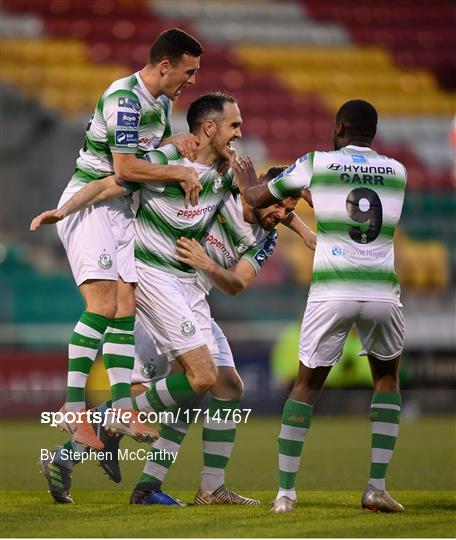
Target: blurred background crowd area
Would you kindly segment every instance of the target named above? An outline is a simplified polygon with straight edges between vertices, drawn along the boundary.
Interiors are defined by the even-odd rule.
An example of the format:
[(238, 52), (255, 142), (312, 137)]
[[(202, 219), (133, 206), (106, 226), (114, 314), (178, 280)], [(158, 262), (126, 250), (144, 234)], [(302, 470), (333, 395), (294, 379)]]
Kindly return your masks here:
[[(456, 4), (450, 0), (328, 0), (240, 1), (198, 0), (2, 0), (0, 6), (1, 57), (0, 104), (3, 118), (1, 142), (2, 210), (0, 254), (1, 287), (0, 332), (2, 349), (42, 347), (62, 349), (82, 307), (54, 227), (47, 227), (32, 235), (27, 230), (32, 217), (46, 208), (54, 208), (72, 172), (84, 131), (99, 95), (111, 82), (144, 66), (152, 40), (164, 29), (177, 25), (199, 38), (205, 49), (195, 87), (185, 89), (174, 110), (174, 131), (186, 131), (185, 112), (191, 101), (206, 91), (223, 90), (238, 98), (244, 122), (239, 150), (250, 154), (260, 172), (272, 165), (287, 165), (309, 150), (331, 150), (334, 113), (347, 99), (364, 98), (375, 104), (381, 117), (374, 149), (403, 162), (408, 170), (408, 186), (401, 225), (396, 234), (396, 256), (407, 320), (407, 349), (413, 357), (428, 354), (428, 370), (447, 382), (456, 382), (456, 368), (438, 362), (445, 356), (455, 358), (454, 310), (456, 271), (455, 123), (456, 69)], [(213, 313), (245, 358), (268, 355), (271, 346), (301, 318), (311, 274), (312, 255), (297, 237), (280, 228), (278, 249), (250, 290), (235, 300), (214, 292), (211, 297)], [(302, 201), (296, 211), (309, 225), (315, 226), (311, 209)]]

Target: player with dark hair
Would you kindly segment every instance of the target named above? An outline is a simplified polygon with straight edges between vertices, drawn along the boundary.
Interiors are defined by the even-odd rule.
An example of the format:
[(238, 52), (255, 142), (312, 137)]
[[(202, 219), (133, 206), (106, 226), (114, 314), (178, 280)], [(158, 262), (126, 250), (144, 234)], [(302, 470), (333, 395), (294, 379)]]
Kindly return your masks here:
[(175, 28), (171, 28), (161, 33), (151, 46), (148, 63), (153, 66), (159, 63), (165, 58), (174, 66), (178, 65), (181, 60), (183, 55), (187, 55), (196, 58), (200, 57), (204, 51), (199, 41), (181, 29)]
[[(112, 429), (139, 439), (151, 440), (158, 435), (151, 427), (137, 423), (130, 395), (130, 380), (134, 359), (134, 335), (135, 307), (134, 288), (137, 278), (133, 257), (134, 235), (133, 218), (128, 197), (91, 206), (59, 222), (56, 228), (67, 254), (74, 277), (86, 304), (86, 308), (70, 337), (66, 401), (63, 412), (82, 412), (80, 422), (62, 421), (61, 428), (72, 433), (75, 442), (101, 450), (104, 446), (96, 436), (85, 415), (85, 385), (100, 343), (103, 339), (103, 357), (110, 381), (114, 409), (129, 410), (133, 418), (128, 425), (117, 423)], [(139, 158), (160, 145), (173, 142), (183, 155), (194, 159), (197, 148), (197, 139), (192, 135), (178, 135), (171, 138), (170, 119), (172, 102), (178, 97), (185, 86), (194, 84), (202, 48), (197, 40), (184, 31), (174, 28), (162, 33), (151, 47), (151, 60), (144, 68), (132, 75), (116, 81), (102, 94), (87, 128), (75, 171), (58, 204), (63, 204), (85, 186), (111, 174), (128, 181), (179, 182), (180, 187), (195, 204), (200, 187), (196, 172), (190, 167), (153, 164)], [(57, 210), (56, 217), (62, 217)]]
[(310, 188), (317, 221), (317, 242), (311, 287), (301, 329), (300, 344), (300, 369), (289, 398), (284, 407), (279, 443), (279, 467), (280, 487), (272, 509), (275, 513), (293, 511), (296, 502), (295, 482), (305, 436), (309, 430), (313, 408), (332, 365), (339, 361), (349, 329), (355, 324), (372, 372), (374, 387), (370, 416), (372, 423), (372, 456), (369, 482), (362, 497), (362, 507), (371, 511), (400, 512), (405, 509), (385, 491), (385, 478), (398, 433), (401, 401), (399, 387), (398, 365), (404, 342), (404, 326), (399, 283), (394, 267), (393, 234), (401, 214), (407, 177), (405, 167), (396, 160), (378, 154), (370, 148), (376, 133), (377, 112), (369, 102), (353, 100), (344, 104), (337, 113), (334, 131), (334, 152), (311, 152), (301, 157), (290, 167), (266, 185), (257, 185), (246, 175), (238, 175), (238, 182), (243, 183), (245, 199), (254, 206), (260, 208)]

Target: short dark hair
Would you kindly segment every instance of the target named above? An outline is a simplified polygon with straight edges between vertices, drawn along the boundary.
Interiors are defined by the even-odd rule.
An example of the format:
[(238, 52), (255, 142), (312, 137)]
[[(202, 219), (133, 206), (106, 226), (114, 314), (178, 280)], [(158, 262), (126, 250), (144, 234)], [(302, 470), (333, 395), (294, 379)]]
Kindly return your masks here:
[(269, 181), (275, 178), (284, 171), (287, 167), (285, 166), (273, 166), (275, 167), (270, 167), (264, 175), (264, 179), (265, 181)]
[(357, 136), (366, 137), (372, 140), (376, 135), (378, 115), (374, 106), (368, 102), (363, 100), (358, 99), (356, 100), (351, 100), (342, 105), (336, 115), (336, 121), (342, 122), (346, 128), (347, 132), (352, 136)]
[(200, 42), (195, 38), (186, 32), (178, 28), (172, 28), (161, 33), (152, 44), (149, 55), (149, 64), (154, 65), (167, 58), (171, 64), (177, 64), (183, 55), (187, 54), (194, 57), (198, 57), (202, 55), (204, 50)]
[(237, 103), (236, 99), (232, 96), (219, 92), (214, 93), (208, 93), (201, 96), (191, 103), (187, 113), (187, 121), (190, 132), (194, 133), (199, 130), (202, 124), (207, 117), (213, 114), (217, 115), (223, 113), (225, 103)]

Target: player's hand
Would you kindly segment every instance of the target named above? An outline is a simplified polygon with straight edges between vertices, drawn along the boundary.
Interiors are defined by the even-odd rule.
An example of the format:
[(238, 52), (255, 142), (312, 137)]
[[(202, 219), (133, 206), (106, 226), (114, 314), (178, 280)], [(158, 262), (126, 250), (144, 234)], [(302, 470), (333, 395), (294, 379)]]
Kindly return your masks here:
[(183, 237), (177, 240), (176, 250), (177, 254), (176, 259), (191, 266), (195, 269), (208, 270), (213, 261), (206, 253), (204, 249), (198, 241), (194, 239), (190, 239)]
[(257, 185), (259, 182), (252, 162), (250, 156), (241, 156), (234, 159), (232, 163), (232, 168), (235, 175), (236, 181), (241, 192), (241, 193), (250, 187)]
[(317, 236), (309, 227), (309, 230), (303, 233), (302, 237), (307, 247), (313, 251), (315, 251), (317, 243)]
[(311, 192), (307, 189), (305, 189), (301, 191), (301, 198), (303, 198), (308, 204), (312, 209), (313, 207), (313, 202)]
[(189, 208), (188, 207), (190, 203), (193, 207), (197, 205), (199, 200), (199, 194), (202, 188), (201, 184), (198, 177), (196, 170), (190, 167), (180, 167), (181, 170), (178, 181), (181, 187), (185, 194), (184, 203), (185, 208)]
[(66, 217), (63, 211), (58, 209), (54, 209), (52, 210), (46, 211), (40, 214), (33, 219), (30, 225), (30, 231), (35, 232), (42, 224), (53, 224), (58, 222)]
[(197, 156), (199, 143), (199, 138), (192, 134), (178, 133), (165, 140), (167, 144), (171, 143), (174, 144), (182, 156), (185, 157), (191, 161), (195, 160)]
[(223, 159), (218, 162), (217, 168), (217, 172), (221, 175), (224, 176), (233, 165), (234, 161), (237, 157), (237, 155), (234, 149), (230, 149), (230, 154), (229, 158)]

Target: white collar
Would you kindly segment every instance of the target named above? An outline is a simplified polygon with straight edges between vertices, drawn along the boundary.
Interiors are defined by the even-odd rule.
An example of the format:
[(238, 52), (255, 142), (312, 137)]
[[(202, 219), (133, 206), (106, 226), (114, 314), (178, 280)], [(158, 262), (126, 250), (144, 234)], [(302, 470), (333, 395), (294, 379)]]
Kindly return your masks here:
[(369, 147), (360, 146), (352, 145), (347, 145), (347, 146), (343, 148), (348, 149), (353, 149), (357, 151), (371, 151), (373, 150)]
[(142, 90), (149, 99), (154, 101), (158, 98), (156, 98), (150, 93), (140, 75), (140, 73), (139, 71), (135, 73), (135, 76)]

